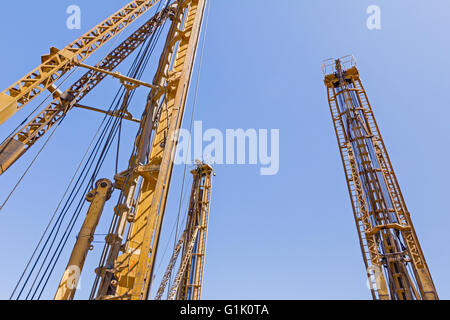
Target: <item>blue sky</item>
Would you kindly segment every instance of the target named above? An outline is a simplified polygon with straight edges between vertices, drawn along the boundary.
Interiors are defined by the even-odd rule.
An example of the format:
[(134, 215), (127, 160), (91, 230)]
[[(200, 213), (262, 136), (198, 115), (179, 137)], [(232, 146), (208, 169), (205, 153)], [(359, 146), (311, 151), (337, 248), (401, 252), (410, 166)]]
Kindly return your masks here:
[[(370, 293), (365, 284), (365, 272), (337, 145), (330, 117), (321, 70), (322, 59), (354, 54), (403, 192), (440, 297), (450, 299), (449, 274), (450, 257), (447, 234), (450, 218), (447, 200), (450, 194), (448, 163), (450, 145), (448, 95), (449, 86), (450, 46), (447, 38), (449, 1), (326, 0), (302, 1), (211, 0), (211, 8), (195, 118), (202, 121), (205, 128), (231, 129), (242, 128), (280, 129), (280, 172), (274, 176), (260, 176), (257, 166), (217, 166), (214, 183), (203, 299), (371, 299)], [(0, 263), (0, 298), (7, 299), (65, 189), (102, 116), (82, 110), (75, 110), (68, 116), (11, 199), (0, 213), (0, 246), (3, 256)], [(48, 0), (38, 2), (30, 1), (2, 3), (0, 70), (0, 90), (4, 89), (38, 65), (51, 46), (61, 48), (124, 5), (127, 1)], [(174, 240), (170, 235), (177, 214), (183, 166), (175, 168), (158, 265), (159, 274), (163, 272)], [(4, 199), (41, 146), (43, 141), (0, 178), (0, 193)], [(97, 107), (109, 106), (119, 85), (115, 80), (108, 80), (82, 102)], [(88, 296), (101, 242), (88, 258), (77, 298)], [(382, 30), (372, 32), (366, 28), (366, 8), (373, 4), (381, 6)], [(82, 10), (82, 30), (68, 30), (65, 25), (67, 6), (78, 4)], [(45, 293), (45, 298), (52, 298), (75, 238), (74, 234)], [(42, 99), (27, 107), (0, 127), (0, 137), (6, 137)], [(129, 123), (126, 130), (121, 162), (125, 168), (136, 126)], [(141, 88), (133, 102), (132, 111), (139, 116), (147, 92)], [(97, 233), (104, 234), (111, 217), (112, 201), (105, 212)], [(102, 177), (113, 178), (113, 162), (101, 171)], [(184, 125), (188, 127), (193, 101), (191, 93)], [(102, 57), (100, 52), (86, 62), (93, 65)], [(152, 82), (152, 68), (144, 76), (142, 80)], [(126, 63), (118, 69), (125, 74), (130, 64)], [(145, 21), (141, 18), (130, 30), (134, 30)], [(152, 65), (158, 63), (155, 54)], [(168, 242), (168, 252), (162, 254)]]

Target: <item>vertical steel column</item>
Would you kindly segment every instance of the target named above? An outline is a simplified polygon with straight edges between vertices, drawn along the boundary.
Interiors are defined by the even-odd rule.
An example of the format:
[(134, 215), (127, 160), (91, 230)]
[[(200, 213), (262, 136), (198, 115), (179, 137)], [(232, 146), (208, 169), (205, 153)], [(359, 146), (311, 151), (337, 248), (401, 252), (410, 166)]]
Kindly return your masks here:
[(80, 275), (83, 268), (86, 257), (91, 247), (95, 231), (103, 211), (106, 201), (109, 200), (113, 190), (112, 182), (106, 179), (101, 179), (96, 184), (96, 188), (88, 193), (86, 197), (86, 200), (91, 203), (84, 222), (79, 233), (70, 258), (54, 299), (57, 300), (73, 300), (77, 287)]
[(102, 276), (102, 281), (97, 297), (101, 299), (124, 299), (143, 300), (147, 299), (152, 278), (166, 202), (172, 174), (174, 154), (178, 139), (178, 131), (181, 127), (202, 24), (206, 0), (179, 0), (174, 3), (175, 12), (157, 72), (153, 84), (159, 88), (151, 91), (141, 124), (134, 154), (131, 156), (129, 169), (116, 177), (116, 186), (124, 193), (124, 202), (116, 213), (120, 216), (115, 231), (108, 238), (111, 243), (111, 247), (106, 266), (99, 271)]

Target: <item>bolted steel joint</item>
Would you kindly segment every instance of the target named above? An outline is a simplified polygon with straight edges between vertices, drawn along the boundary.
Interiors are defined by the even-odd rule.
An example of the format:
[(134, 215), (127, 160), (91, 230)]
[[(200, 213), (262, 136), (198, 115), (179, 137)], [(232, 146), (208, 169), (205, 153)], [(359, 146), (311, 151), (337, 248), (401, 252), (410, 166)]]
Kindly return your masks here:
[(104, 178), (102, 179), (101, 179), (96, 182), (96, 188), (99, 189), (106, 189), (107, 191), (107, 200), (109, 200), (114, 189), (113, 187), (113, 183), (108, 179)]

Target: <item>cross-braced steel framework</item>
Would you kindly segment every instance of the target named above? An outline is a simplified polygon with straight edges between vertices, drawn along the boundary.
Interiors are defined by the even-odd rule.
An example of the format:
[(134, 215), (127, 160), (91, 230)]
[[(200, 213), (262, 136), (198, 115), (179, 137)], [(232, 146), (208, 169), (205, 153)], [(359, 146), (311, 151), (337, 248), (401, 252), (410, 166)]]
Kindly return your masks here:
[(185, 230), (182, 234), (175, 248), (168, 266), (156, 295), (156, 300), (161, 300), (171, 277), (180, 252), (182, 251), (182, 255), (180, 261), (179, 266), (172, 285), (168, 293), (168, 300), (200, 300), (202, 291), (205, 262), (206, 245), (211, 199), (213, 169), (210, 165), (203, 163), (197, 163), (196, 168), (191, 172), (193, 176), (193, 180)]
[(183, 253), (181, 261), (187, 259), (187, 265), (185, 271), (180, 274), (180, 283), (178, 287), (177, 296), (177, 300), (200, 300), (202, 288), (205, 260), (206, 245), (211, 199), (212, 178), (213, 172), (212, 167), (206, 164), (200, 164), (191, 172), (193, 175), (193, 183), (186, 227), (187, 239), (194, 238), (195, 240), (191, 253), (186, 239), (185, 241)]
[(206, 3), (206, 0), (181, 0), (175, 2), (176, 8), (166, 42), (153, 83), (155, 87), (150, 92), (135, 144), (135, 149), (129, 161), (129, 168), (115, 177), (115, 186), (123, 193), (123, 202), (116, 207), (117, 219), (114, 230), (106, 240), (110, 246), (106, 266), (98, 271), (102, 278), (97, 294), (97, 299), (122, 299), (143, 300), (148, 299), (159, 242), (174, 162), (175, 151), (186, 105), (188, 90), (193, 70)]
[(340, 59), (325, 61), (324, 71), (330, 109), (344, 168), (364, 260), (371, 283), (371, 290), (374, 299), (397, 299), (401, 300), (420, 299), (439, 299), (428, 268), (390, 160), (366, 93), (360, 79), (353, 57), (345, 57)]
[[(43, 56), (41, 65), (0, 93), (0, 125), (48, 89), (54, 100), (28, 122), (13, 132), (0, 146), (0, 175), (4, 172), (64, 117), (74, 107), (83, 108), (139, 123), (139, 128), (128, 168), (115, 176), (114, 183), (104, 179), (86, 196), (91, 205), (69, 262), (67, 271), (74, 266), (81, 270), (106, 200), (110, 198), (112, 188), (121, 191), (111, 230), (106, 239), (106, 244), (90, 299), (129, 300), (148, 300), (172, 174), (175, 150), (184, 115), (207, 0), (180, 0), (166, 1), (165, 7), (111, 52), (94, 67), (83, 64), (85, 60), (128, 27), (162, 0), (134, 0), (79, 38), (61, 50), (52, 47), (49, 54)], [(439, 299), (391, 163), (353, 59), (346, 58), (328, 61), (323, 65), (330, 109), (342, 159), (367, 273), (372, 280), (371, 291), (374, 299)], [(181, 253), (180, 267), (169, 293), (169, 299), (194, 300), (200, 299), (204, 272), (206, 239), (210, 204), (212, 167), (201, 163), (193, 172), (194, 179), (186, 228), (175, 250), (163, 283), (167, 284), (179, 253)], [(113, 70), (152, 36), (169, 19), (171, 24), (152, 85), (119, 74)], [(78, 104), (107, 76), (118, 78), (126, 89), (121, 110), (112, 112)], [(130, 92), (139, 86), (152, 88), (141, 119), (134, 119), (126, 108)], [(77, 67), (88, 68), (88, 72), (62, 93), (57, 86), (63, 76)], [(66, 284), (72, 281), (69, 273), (65, 273), (55, 299), (73, 299), (77, 287), (67, 288)], [(162, 290), (156, 297), (161, 298)]]

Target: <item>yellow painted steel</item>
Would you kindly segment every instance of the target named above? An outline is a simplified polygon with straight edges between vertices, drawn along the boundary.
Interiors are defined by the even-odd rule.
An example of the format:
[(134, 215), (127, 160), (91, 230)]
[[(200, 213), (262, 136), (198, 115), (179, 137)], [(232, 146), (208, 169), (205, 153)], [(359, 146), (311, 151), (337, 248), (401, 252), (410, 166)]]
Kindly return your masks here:
[[(186, 234), (182, 260), (187, 258), (189, 262), (180, 282), (177, 292), (177, 300), (200, 300), (202, 291), (205, 261), (206, 246), (211, 200), (212, 182), (213, 168), (206, 164), (201, 164), (196, 169), (191, 172), (193, 175), (193, 183), (190, 200), (188, 216), (186, 224)], [(189, 255), (187, 251), (188, 245), (187, 241), (196, 231), (198, 227), (195, 245), (193, 250)]]
[(205, 7), (206, 0), (180, 0), (175, 2), (175, 12), (157, 72), (153, 84), (163, 90), (153, 89), (150, 94), (141, 124), (135, 150), (129, 162), (129, 169), (116, 176), (116, 188), (120, 188), (124, 195), (124, 203), (118, 206), (116, 213), (119, 217), (114, 232), (106, 238), (110, 247), (106, 266), (97, 271), (102, 278), (96, 299), (124, 299), (143, 300), (147, 299), (152, 278), (153, 270), (172, 172), (174, 154), (185, 109), (186, 100), (193, 69)]
[(0, 94), (0, 124), (4, 122), (41, 93), (47, 89), (51, 89), (52, 85), (66, 73), (74, 67), (74, 63), (83, 61), (109, 41), (139, 17), (157, 4), (160, 0), (134, 0), (85, 34), (61, 50), (52, 47), (49, 54), (42, 57), (42, 64)]
[[(86, 73), (70, 87), (67, 91), (62, 94), (54, 93), (55, 97), (53, 101), (30, 121), (14, 133), (12, 137), (6, 140), (0, 147), (0, 175), (4, 172), (66, 115), (68, 111), (75, 107), (86, 107), (77, 104), (106, 77), (106, 73), (92, 70)], [(162, 10), (150, 19), (112, 51), (99, 63), (98, 67), (103, 71), (112, 71), (132, 53), (147, 39), (153, 34), (155, 30), (163, 24), (171, 14), (172, 8)]]
[(416, 234), (383, 140), (353, 59), (346, 57), (329, 62), (324, 66), (325, 80), (331, 114), (344, 168), (364, 260), (369, 276), (373, 275), (376, 281), (371, 290), (374, 299), (397, 299), (401, 300), (422, 299), (427, 300), (439, 299)]
[(131, 84), (136, 86), (142, 86), (150, 88), (155, 88), (155, 86), (139, 80), (125, 76), (121, 74), (118, 72), (111, 72), (107, 70), (104, 69), (91, 66), (81, 63), (76, 63), (76, 65), (94, 71), (98, 73), (103, 73), (107, 75), (109, 75), (120, 80), (121, 82), (125, 84), (126, 83)]
[[(82, 64), (84, 60), (155, 5), (159, 0), (137, 0), (131, 2), (109, 18), (62, 50), (51, 48), (50, 54), (43, 56), (41, 65), (0, 94), (0, 125), (45, 90), (49, 90), (54, 96), (53, 102), (0, 146), (0, 174), (6, 170), (71, 109), (77, 106), (91, 110), (105, 112), (95, 108), (79, 105), (78, 102), (108, 75), (121, 79), (126, 87), (130, 83), (151, 88), (142, 119), (133, 119), (131, 115), (104, 113), (137, 122), (140, 126), (128, 169), (115, 176), (114, 188), (120, 189), (123, 201), (115, 208), (114, 231), (105, 238), (108, 246), (106, 263), (96, 270), (101, 279), (96, 295), (97, 299), (114, 300), (148, 300), (153, 277), (153, 272), (172, 174), (175, 148), (178, 142), (178, 130), (181, 128), (207, 0), (177, 0), (168, 10), (164, 9), (133, 34), (95, 67)], [(327, 89), (329, 105), (345, 173), (364, 261), (368, 276), (376, 275), (371, 290), (374, 299), (425, 300), (439, 299), (390, 160), (356, 66), (343, 59), (332, 60), (332, 72), (325, 72), (325, 84)], [(194, 176), (186, 228), (176, 248), (166, 276), (169, 275), (182, 248), (180, 267), (168, 299), (200, 300), (202, 290), (213, 171), (209, 165), (200, 164), (191, 172)], [(82, 269), (104, 206), (111, 194), (113, 185), (108, 179), (99, 180), (87, 197), (91, 204), (68, 264), (55, 296), (55, 300), (70, 300), (75, 296), (77, 280)], [(113, 73), (114, 69), (170, 17), (172, 22), (152, 85)], [(55, 86), (56, 81), (77, 65), (91, 69), (63, 94)], [(133, 86), (127, 88), (126, 101)]]
[(102, 214), (106, 201), (109, 200), (113, 191), (113, 183), (107, 179), (101, 179), (96, 184), (96, 188), (88, 193), (86, 197), (86, 200), (91, 203), (84, 222), (79, 233), (70, 258), (54, 299), (57, 300), (72, 300), (76, 292), (80, 274), (83, 268), (86, 257), (91, 248), (91, 244), (93, 240), (95, 231)]
[(193, 176), (193, 180), (185, 230), (182, 234), (174, 251), (168, 267), (164, 275), (154, 300), (161, 300), (174, 269), (179, 254), (182, 248), (182, 256), (180, 260), (180, 264), (172, 286), (169, 291), (168, 300), (200, 300), (203, 282), (207, 235), (211, 198), (213, 168), (207, 164), (198, 163), (195, 169), (191, 172)]

